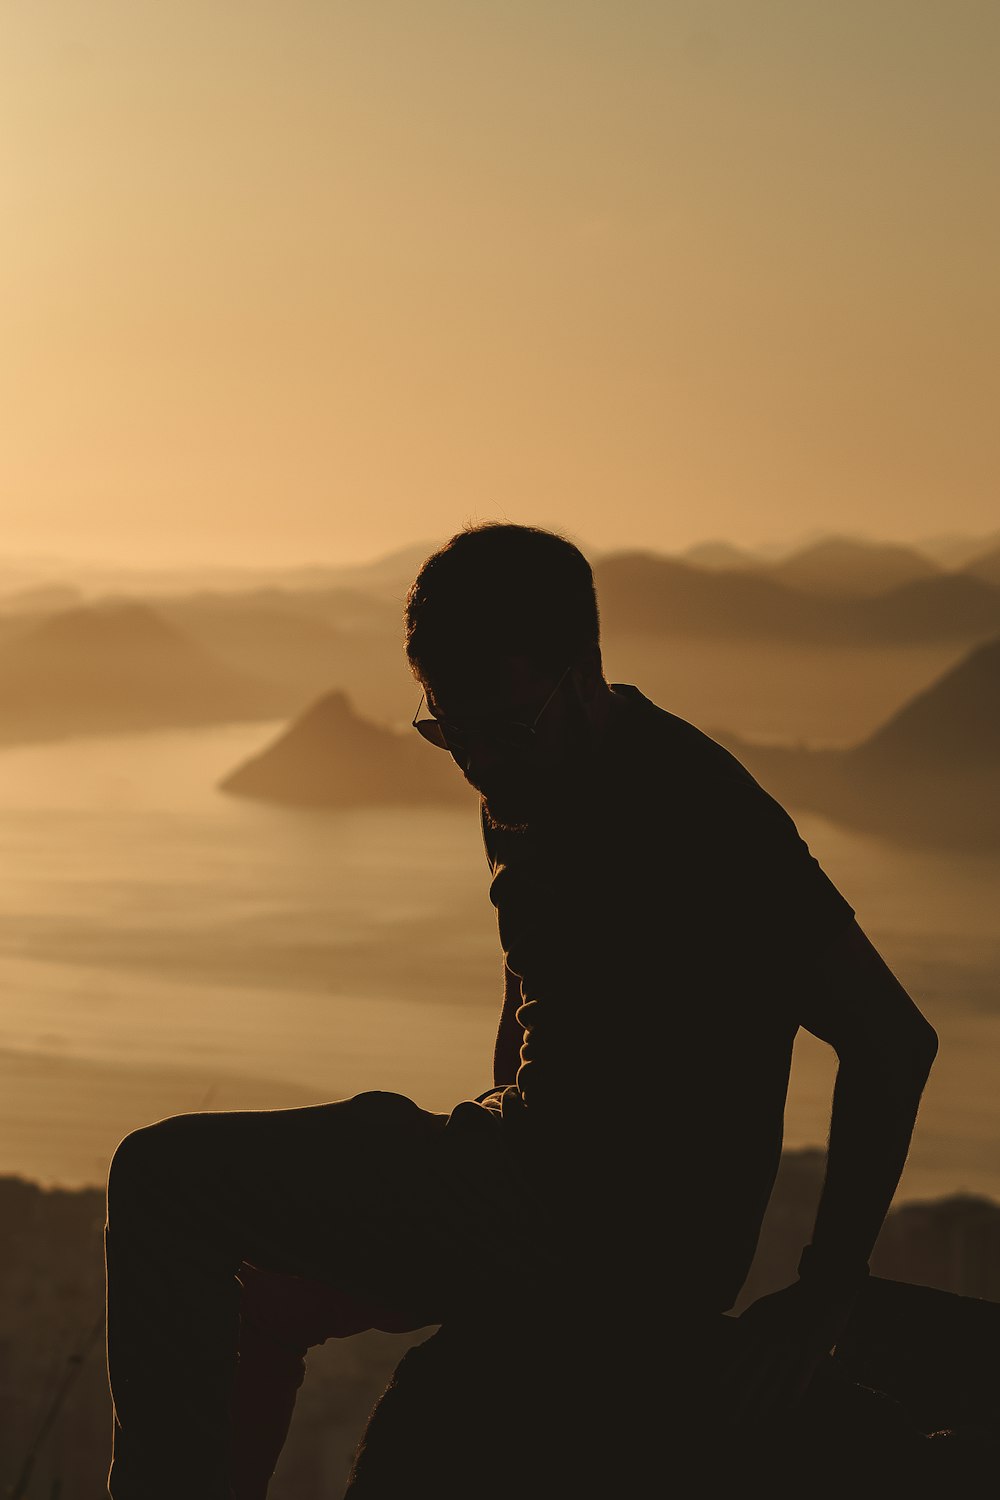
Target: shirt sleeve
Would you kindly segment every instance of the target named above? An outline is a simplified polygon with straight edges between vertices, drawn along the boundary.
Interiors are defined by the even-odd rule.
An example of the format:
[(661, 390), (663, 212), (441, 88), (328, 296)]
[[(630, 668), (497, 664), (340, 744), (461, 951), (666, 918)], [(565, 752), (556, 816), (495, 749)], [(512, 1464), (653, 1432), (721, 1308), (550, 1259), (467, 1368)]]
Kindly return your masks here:
[(737, 948), (746, 962), (763, 966), (772, 977), (794, 977), (822, 959), (823, 953), (854, 919), (855, 911), (823, 869), (799, 833), (791, 816), (755, 782), (749, 780), (724, 798), (718, 810), (720, 819), (706, 877), (716, 897), (710, 903), (716, 917), (724, 912)]

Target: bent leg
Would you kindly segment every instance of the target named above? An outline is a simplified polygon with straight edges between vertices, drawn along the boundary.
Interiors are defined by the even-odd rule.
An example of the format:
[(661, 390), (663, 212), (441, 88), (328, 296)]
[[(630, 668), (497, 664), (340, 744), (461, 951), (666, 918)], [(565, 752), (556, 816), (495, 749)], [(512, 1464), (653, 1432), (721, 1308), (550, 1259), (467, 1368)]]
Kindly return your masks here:
[[(114, 1402), (114, 1458), (108, 1489), (115, 1500), (174, 1500), (179, 1493), (196, 1500), (232, 1500), (228, 1447), (240, 1313), (237, 1272), (243, 1264), (315, 1279), (371, 1299), (405, 1297), (397, 1272), (408, 1251), (396, 1208), (405, 1185), (443, 1128), (446, 1117), (427, 1113), (399, 1095), (372, 1093), (334, 1104), (299, 1110), (176, 1116), (128, 1136), (116, 1153), (109, 1176), (106, 1242), (108, 1302), (108, 1364)], [(416, 1317), (437, 1322), (430, 1308)]]
[(426, 1316), (410, 1314), (312, 1280), (264, 1271), (244, 1262), (238, 1276), (241, 1289), (239, 1351), (232, 1408), (230, 1474), (235, 1500), (263, 1500), (287, 1436), (297, 1395), (304, 1377), (306, 1352), (330, 1338), (341, 1338), (369, 1329), (404, 1333), (427, 1325)]

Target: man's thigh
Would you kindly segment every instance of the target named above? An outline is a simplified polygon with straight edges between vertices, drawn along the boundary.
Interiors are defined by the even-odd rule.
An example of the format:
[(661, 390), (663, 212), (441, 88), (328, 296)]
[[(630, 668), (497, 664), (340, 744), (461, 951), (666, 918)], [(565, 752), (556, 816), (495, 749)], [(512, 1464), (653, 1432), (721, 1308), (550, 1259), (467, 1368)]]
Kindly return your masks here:
[(190, 1114), (170, 1118), (126, 1138), (115, 1157), (109, 1187), (109, 1212), (114, 1213), (115, 1183), (131, 1185), (133, 1203), (158, 1202), (157, 1216), (173, 1214), (170, 1232), (194, 1250), (206, 1238), (231, 1260), (329, 1283), (347, 1291), (392, 1301), (469, 1299), (507, 1268), (515, 1269), (531, 1236), (531, 1208), (526, 1190), (506, 1151), (498, 1121), (472, 1102), (460, 1104), (450, 1116), (425, 1111), (402, 1095), (372, 1091), (335, 1103), (290, 1110)]
[(158, 1197), (176, 1216), (175, 1229), (184, 1237), (212, 1236), (254, 1263), (299, 1274), (315, 1274), (336, 1264), (344, 1244), (375, 1226), (435, 1138), (443, 1131), (447, 1117), (426, 1112), (400, 1094), (372, 1092), (324, 1105), (289, 1110), (192, 1113), (168, 1118), (126, 1137), (115, 1156), (109, 1180), (109, 1207), (113, 1219), (116, 1198)]

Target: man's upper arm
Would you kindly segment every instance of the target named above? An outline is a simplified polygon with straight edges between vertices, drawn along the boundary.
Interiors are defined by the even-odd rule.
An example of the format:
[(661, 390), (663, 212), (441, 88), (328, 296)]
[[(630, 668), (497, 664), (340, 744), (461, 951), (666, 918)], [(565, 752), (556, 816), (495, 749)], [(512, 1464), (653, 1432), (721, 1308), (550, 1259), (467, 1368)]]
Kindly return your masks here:
[(735, 887), (734, 908), (745, 933), (748, 960), (771, 973), (790, 1004), (795, 1022), (834, 1047), (839, 1056), (887, 1061), (906, 1056), (930, 1064), (936, 1044), (934, 1031), (859, 926), (854, 910), (817, 862), (786, 811), (759, 787), (741, 787), (727, 810), (733, 835), (728, 852), (732, 861), (727, 877)]
[(936, 1033), (854, 919), (831, 939), (803, 975), (802, 993), (799, 999), (799, 1023), (814, 1035), (829, 1043), (841, 1058), (879, 1059), (890, 1062), (909, 1056), (930, 1065), (937, 1047)]

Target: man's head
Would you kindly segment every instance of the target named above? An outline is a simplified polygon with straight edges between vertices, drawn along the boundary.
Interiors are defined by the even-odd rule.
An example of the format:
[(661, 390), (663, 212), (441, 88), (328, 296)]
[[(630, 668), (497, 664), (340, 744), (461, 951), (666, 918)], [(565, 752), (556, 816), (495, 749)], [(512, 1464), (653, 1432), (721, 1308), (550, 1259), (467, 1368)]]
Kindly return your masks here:
[(405, 649), (413, 673), (425, 691), (427, 717), (440, 721), (425, 732), (447, 748), (471, 784), (483, 793), (488, 814), (501, 826), (520, 826), (557, 798), (573, 794), (586, 770), (606, 714), (609, 691), (602, 672), (597, 605), (591, 568), (576, 546), (554, 533), (517, 525), (489, 524), (464, 530), (426, 560), (408, 594), (405, 612)]

